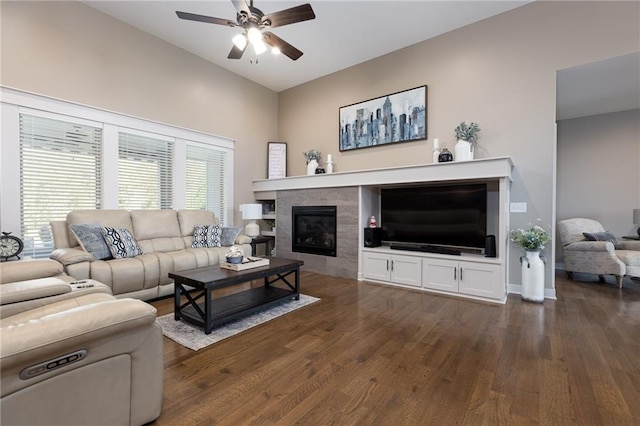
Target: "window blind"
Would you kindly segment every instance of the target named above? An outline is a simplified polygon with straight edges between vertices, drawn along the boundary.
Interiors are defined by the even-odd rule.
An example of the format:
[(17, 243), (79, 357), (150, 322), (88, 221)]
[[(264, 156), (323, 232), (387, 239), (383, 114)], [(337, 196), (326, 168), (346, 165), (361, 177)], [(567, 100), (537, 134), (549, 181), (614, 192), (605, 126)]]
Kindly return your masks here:
[(118, 186), (119, 208), (124, 209), (170, 209), (173, 205), (173, 157), (174, 143), (166, 140), (120, 131), (119, 136)]
[(102, 128), (62, 120), (20, 113), (20, 177), (21, 199), (21, 232), (25, 245), (24, 254), (38, 258), (47, 257), (53, 249), (53, 242), (49, 225), (51, 220), (64, 220), (69, 211), (77, 209), (95, 209), (101, 207), (101, 176)]
[(213, 212), (223, 225), (226, 223), (225, 162), (227, 153), (223, 150), (205, 146), (192, 144), (187, 144), (186, 179), (186, 200), (187, 208), (192, 209), (205, 209)]

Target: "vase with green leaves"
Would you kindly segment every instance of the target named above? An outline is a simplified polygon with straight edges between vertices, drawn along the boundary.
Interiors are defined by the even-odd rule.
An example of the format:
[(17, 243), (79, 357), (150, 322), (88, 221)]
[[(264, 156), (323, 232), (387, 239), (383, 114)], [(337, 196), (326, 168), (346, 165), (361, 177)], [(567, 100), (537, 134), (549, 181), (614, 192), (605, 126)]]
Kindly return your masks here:
[(455, 152), (454, 159), (456, 161), (466, 161), (474, 159), (475, 146), (478, 138), (478, 134), (481, 130), (478, 124), (474, 122), (464, 121), (459, 124), (454, 130), (458, 141), (454, 148)]
[(308, 150), (310, 151), (302, 152), (306, 160), (307, 166), (307, 175), (314, 175), (316, 170), (319, 166), (321, 161), (321, 152), (314, 149)]

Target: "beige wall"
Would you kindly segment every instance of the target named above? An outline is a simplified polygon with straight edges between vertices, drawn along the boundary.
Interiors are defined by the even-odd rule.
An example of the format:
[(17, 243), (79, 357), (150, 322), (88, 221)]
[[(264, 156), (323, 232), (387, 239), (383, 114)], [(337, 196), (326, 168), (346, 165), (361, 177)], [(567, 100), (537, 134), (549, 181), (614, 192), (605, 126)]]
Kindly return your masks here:
[[(632, 210), (640, 207), (640, 110), (636, 110), (558, 121), (557, 200), (557, 220), (575, 217), (586, 217), (600, 221), (605, 228), (618, 236), (635, 235), (637, 227), (632, 223)], [(563, 255), (559, 252), (558, 259)]]
[[(333, 155), (337, 170), (342, 171), (430, 163), (432, 140), (436, 137), (450, 150), (454, 144), (454, 128), (461, 120), (474, 120), (482, 126), (477, 157), (511, 156), (515, 165), (510, 201), (528, 203), (527, 214), (510, 214), (511, 227), (522, 227), (541, 219), (542, 224), (552, 225), (554, 221), (555, 125), (556, 71), (572, 66), (640, 51), (640, 2), (549, 2), (545, 1), (531, 4), (280, 93), (279, 98), (279, 139), (289, 143), (289, 174), (304, 175), (303, 151), (313, 148)], [(338, 108), (342, 106), (417, 86), (428, 84), (428, 141), (412, 142), (338, 153)], [(520, 284), (519, 253), (511, 249), (509, 283)], [(551, 287), (553, 270), (547, 267), (546, 287)], [(546, 258), (552, 258), (549, 247)]]
[(236, 224), (242, 223), (237, 207), (240, 203), (253, 201), (251, 180), (266, 178), (266, 153), (268, 140), (277, 140), (277, 94), (272, 91), (201, 59), (161, 40), (129, 26), (78, 2), (13, 2), (2, 1), (0, 5), (1, 19), (1, 62), (0, 84), (6, 86), (190, 129), (235, 139), (235, 165), (234, 194)]

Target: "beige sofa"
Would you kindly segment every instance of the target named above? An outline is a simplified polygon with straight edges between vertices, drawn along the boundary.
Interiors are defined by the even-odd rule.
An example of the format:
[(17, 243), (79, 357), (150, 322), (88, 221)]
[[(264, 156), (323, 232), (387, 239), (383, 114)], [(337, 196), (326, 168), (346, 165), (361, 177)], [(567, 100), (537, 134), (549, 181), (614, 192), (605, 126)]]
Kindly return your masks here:
[(0, 321), (0, 370), (1, 374), (0, 425), (143, 425), (159, 417), (162, 403), (163, 371), (162, 331), (156, 321), (156, 309), (143, 301), (132, 299), (115, 299), (108, 287), (89, 279), (86, 283), (74, 284), (72, 278), (62, 272), (62, 265), (52, 260), (4, 262), (0, 264), (0, 289), (2, 293), (2, 317)]
[[(193, 234), (195, 225), (210, 225), (219, 224), (218, 220), (212, 212), (204, 210), (79, 210), (68, 213), (66, 221), (55, 221), (51, 223), (55, 249), (51, 257), (63, 265), (65, 273), (77, 279), (94, 279), (109, 286), (116, 297), (131, 297), (147, 300), (172, 294), (174, 290), (173, 280), (169, 279), (168, 274), (172, 272), (217, 264), (224, 259), (229, 246), (192, 248)], [(70, 225), (95, 224), (117, 228), (124, 228), (130, 231), (143, 253), (129, 258), (105, 260), (97, 260), (80, 245)], [(235, 239), (234, 244), (242, 246), (246, 256), (251, 255), (251, 238), (241, 234)]]

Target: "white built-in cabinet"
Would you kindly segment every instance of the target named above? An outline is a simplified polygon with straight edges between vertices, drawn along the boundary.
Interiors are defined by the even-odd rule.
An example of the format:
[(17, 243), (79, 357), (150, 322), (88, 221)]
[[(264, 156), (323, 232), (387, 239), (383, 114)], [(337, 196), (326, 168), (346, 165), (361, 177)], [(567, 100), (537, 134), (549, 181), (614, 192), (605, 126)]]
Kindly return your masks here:
[(397, 255), (391, 255), (386, 253), (373, 251), (374, 252), (366, 252), (364, 256), (364, 278), (369, 280), (386, 282), (390, 282), (417, 287), (421, 287), (422, 283), (421, 279), (422, 269), (421, 259), (416, 257)]
[[(275, 199), (276, 191), (322, 188), (359, 187), (359, 231), (357, 235), (359, 246), (357, 279), (494, 302), (505, 303), (507, 295), (507, 283), (509, 260), (508, 236), (511, 175), (513, 163), (509, 157), (501, 157), (460, 161), (342, 172), (329, 174), (294, 176), (285, 178), (253, 181), (253, 190), (257, 200)], [(389, 185), (407, 185), (449, 182), (487, 182), (487, 234), (496, 236), (497, 258), (486, 258), (482, 255), (466, 254), (458, 256), (433, 253), (393, 250), (386, 246), (374, 248), (364, 247), (364, 229), (368, 224), (370, 215), (380, 219), (380, 188)]]
[(477, 255), (468, 255), (456, 256), (417, 252), (410, 252), (410, 254), (398, 254), (398, 250), (393, 250), (386, 247), (362, 249), (363, 259), (363, 278), (366, 280), (401, 286), (407, 286), (420, 288), (424, 290), (496, 301), (500, 301), (504, 296), (504, 287), (501, 277), (501, 264), (498, 260)]

